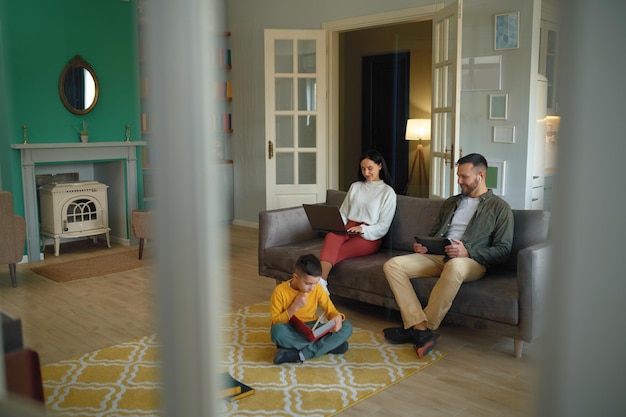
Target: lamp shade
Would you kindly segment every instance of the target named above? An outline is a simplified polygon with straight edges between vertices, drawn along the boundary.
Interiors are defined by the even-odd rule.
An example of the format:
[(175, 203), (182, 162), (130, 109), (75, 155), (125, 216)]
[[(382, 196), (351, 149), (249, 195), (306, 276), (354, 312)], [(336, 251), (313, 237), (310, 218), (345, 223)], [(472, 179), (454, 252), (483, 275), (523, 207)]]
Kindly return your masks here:
[(408, 119), (406, 126), (406, 132), (405, 136), (406, 140), (430, 140), (431, 132), (431, 119)]

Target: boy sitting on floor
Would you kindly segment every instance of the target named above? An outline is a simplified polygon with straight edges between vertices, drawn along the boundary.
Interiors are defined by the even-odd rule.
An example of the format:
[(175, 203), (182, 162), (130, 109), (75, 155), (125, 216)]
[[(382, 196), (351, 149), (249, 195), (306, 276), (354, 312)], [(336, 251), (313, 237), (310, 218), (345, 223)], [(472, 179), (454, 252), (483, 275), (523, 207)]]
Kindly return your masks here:
[[(342, 354), (348, 350), (348, 339), (352, 333), (352, 324), (345, 320), (345, 316), (336, 309), (329, 296), (319, 284), (321, 273), (321, 263), (315, 255), (309, 254), (302, 256), (297, 260), (292, 278), (276, 286), (272, 293), (270, 301), (271, 339), (279, 349), (274, 358), (274, 363), (279, 364), (293, 362), (300, 362), (329, 353)], [(332, 331), (319, 339), (311, 342), (298, 330), (289, 323), (290, 318), (294, 315), (310, 327), (316, 323), (318, 319), (316, 312), (319, 305), (327, 319), (335, 321), (335, 326)]]

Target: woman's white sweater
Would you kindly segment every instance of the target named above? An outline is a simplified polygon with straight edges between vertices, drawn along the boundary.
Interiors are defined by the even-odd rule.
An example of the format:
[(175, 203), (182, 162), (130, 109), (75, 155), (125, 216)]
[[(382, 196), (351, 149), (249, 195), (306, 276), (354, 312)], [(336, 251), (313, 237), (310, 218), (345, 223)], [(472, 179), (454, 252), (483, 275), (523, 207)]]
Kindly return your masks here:
[(362, 237), (367, 240), (376, 240), (385, 236), (389, 229), (395, 214), (396, 206), (396, 194), (392, 187), (381, 181), (359, 181), (352, 183), (344, 200), (340, 208), (344, 223), (350, 220), (360, 223), (366, 223), (362, 226), (363, 230)]

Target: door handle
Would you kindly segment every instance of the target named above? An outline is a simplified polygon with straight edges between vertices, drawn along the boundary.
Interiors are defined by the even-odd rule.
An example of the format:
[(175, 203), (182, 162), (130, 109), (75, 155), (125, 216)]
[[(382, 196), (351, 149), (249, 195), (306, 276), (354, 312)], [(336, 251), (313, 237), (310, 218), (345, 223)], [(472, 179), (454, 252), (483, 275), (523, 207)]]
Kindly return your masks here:
[[(447, 165), (448, 162), (452, 163), (454, 158), (455, 146), (451, 144), (451, 148), (449, 151), (446, 146), (444, 150), (444, 161)], [(460, 148), (460, 153), (459, 157), (460, 159), (463, 155), (463, 150), (461, 146)], [(450, 155), (448, 155), (448, 152), (450, 152)]]
[(268, 142), (268, 159), (272, 160), (274, 153), (274, 151), (273, 143), (270, 139)]

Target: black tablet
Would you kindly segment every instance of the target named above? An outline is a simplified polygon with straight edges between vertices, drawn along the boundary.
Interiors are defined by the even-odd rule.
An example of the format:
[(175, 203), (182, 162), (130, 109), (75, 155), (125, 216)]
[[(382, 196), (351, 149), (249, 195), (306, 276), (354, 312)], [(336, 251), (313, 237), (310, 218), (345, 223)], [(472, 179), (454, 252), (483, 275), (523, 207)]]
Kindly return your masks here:
[(424, 236), (415, 236), (415, 241), (428, 248), (427, 253), (441, 255), (445, 255), (445, 247), (453, 243), (447, 238), (436, 237)]

